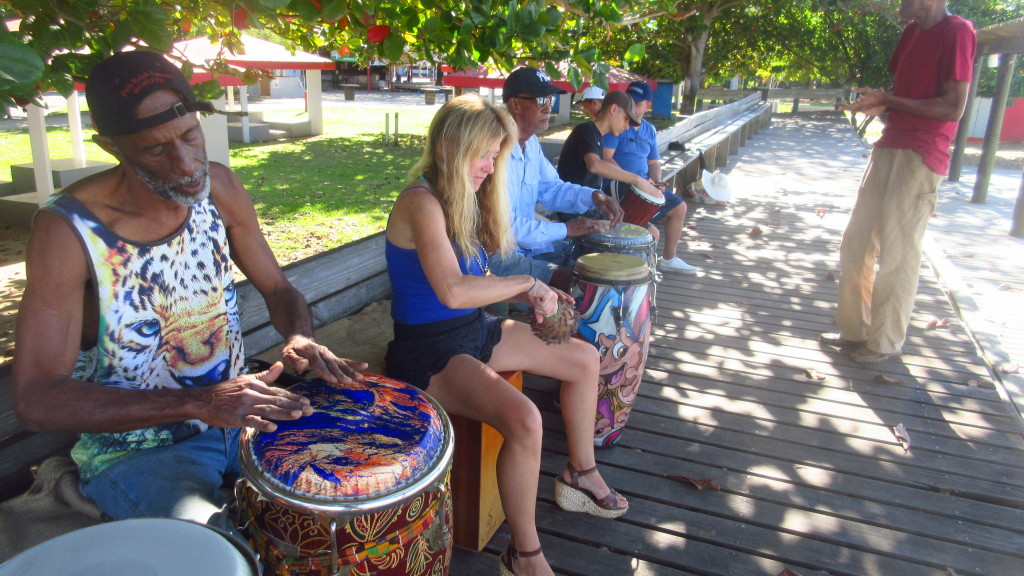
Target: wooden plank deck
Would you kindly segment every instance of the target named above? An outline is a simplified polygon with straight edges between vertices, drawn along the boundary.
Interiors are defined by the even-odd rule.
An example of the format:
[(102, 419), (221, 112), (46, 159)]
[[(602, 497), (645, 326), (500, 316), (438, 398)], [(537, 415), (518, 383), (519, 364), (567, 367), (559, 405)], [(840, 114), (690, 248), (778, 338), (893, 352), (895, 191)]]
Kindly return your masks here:
[[(683, 255), (705, 269), (700, 277), (667, 275), (656, 293), (659, 312), (640, 395), (619, 445), (597, 453), (605, 478), (631, 500), (630, 512), (614, 522), (561, 511), (553, 502), (553, 482), (566, 460), (560, 416), (552, 402), (555, 383), (528, 375), (525, 387), (543, 411), (546, 423), (538, 518), (545, 554), (559, 575), (777, 575), (787, 567), (801, 574), (884, 575), (1021, 574), (1024, 557), (1024, 437), (1018, 415), (1005, 400), (927, 263), (922, 265), (921, 286), (903, 361), (864, 367), (817, 341), (819, 333), (832, 330), (839, 232), (824, 226), (814, 209), (799, 209), (785, 196), (765, 195), (723, 208), (698, 209), (691, 219), (691, 249), (697, 233), (711, 259), (702, 259), (699, 251)], [(454, 552), (452, 575), (494, 574), (497, 557), (509, 539), (504, 525), (482, 553)], [(711, 478), (721, 489), (700, 491), (671, 477)], [(892, 430), (901, 423), (908, 432), (911, 447), (905, 452)], [(925, 329), (930, 318), (951, 318), (948, 329)], [(816, 205), (841, 214), (849, 203), (818, 201)], [(755, 225), (764, 231), (758, 238), (748, 234)], [(808, 379), (807, 370), (824, 376), (824, 380)]]

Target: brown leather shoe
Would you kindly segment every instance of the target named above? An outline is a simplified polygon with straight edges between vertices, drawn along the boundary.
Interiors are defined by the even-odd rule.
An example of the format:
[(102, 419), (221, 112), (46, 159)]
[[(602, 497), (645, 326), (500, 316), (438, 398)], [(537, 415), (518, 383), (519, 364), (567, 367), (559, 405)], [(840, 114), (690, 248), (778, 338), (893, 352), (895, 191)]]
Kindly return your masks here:
[(855, 348), (862, 347), (865, 343), (865, 341), (856, 341), (843, 338), (839, 333), (822, 333), (819, 337), (819, 341), (828, 345), (841, 348)]

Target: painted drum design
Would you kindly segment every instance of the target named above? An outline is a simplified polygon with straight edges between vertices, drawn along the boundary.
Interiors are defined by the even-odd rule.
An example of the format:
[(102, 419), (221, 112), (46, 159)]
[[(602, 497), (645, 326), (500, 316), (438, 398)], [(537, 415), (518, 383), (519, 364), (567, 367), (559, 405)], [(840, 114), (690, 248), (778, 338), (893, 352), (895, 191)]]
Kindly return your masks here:
[(598, 403), (595, 426), (595, 447), (609, 447), (617, 443), (625, 426), (644, 373), (653, 318), (655, 289), (652, 270), (640, 258), (621, 254), (587, 254), (579, 258), (574, 269), (581, 294), (577, 300), (577, 307), (580, 312), (579, 336), (595, 345), (599, 349), (601, 360)]
[(362, 382), (335, 387), (320, 379), (302, 382), (289, 389), (310, 399), (315, 413), (294, 421), (281, 421), (273, 434), (248, 429), (243, 432), (240, 449), (244, 477), (237, 486), (242, 528), (259, 554), (277, 575), (355, 574), (389, 576), (447, 575), (451, 556), (451, 505), (448, 476), (453, 450), (453, 433), (448, 417), (433, 399), (407, 383), (367, 373)]

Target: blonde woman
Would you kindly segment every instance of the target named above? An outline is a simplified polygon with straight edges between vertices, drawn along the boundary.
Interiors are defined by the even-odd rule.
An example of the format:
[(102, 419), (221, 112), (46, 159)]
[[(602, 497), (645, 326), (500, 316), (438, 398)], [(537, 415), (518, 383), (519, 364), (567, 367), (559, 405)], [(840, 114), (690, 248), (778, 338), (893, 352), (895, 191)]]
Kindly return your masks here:
[(499, 301), (517, 301), (533, 306), (539, 321), (556, 311), (558, 300), (570, 297), (529, 276), (496, 277), (488, 273), (487, 253), (510, 253), (514, 243), (510, 227), (505, 170), (511, 149), (517, 142), (517, 128), (508, 113), (471, 94), (452, 100), (440, 109), (429, 128), (424, 154), (409, 174), (415, 180), (400, 194), (391, 213), (386, 232), (386, 253), (393, 294), (392, 314), (396, 337), (389, 345), (386, 361), (389, 375), (410, 383), (430, 393), (448, 412), (489, 423), (505, 437), (497, 462), (498, 490), (513, 538), (501, 557), (498, 571), (504, 576), (553, 575), (542, 552), (534, 519), (542, 442), (542, 419), (535, 404), (499, 376), (497, 372), (521, 370), (561, 380), (561, 400), (570, 460), (556, 482), (556, 499), (562, 508), (612, 518), (625, 513), (629, 503), (606, 485), (596, 468), (593, 445), (599, 361), (595, 347), (578, 339), (550, 346), (534, 336), (526, 324), (490, 315), (480, 308)]

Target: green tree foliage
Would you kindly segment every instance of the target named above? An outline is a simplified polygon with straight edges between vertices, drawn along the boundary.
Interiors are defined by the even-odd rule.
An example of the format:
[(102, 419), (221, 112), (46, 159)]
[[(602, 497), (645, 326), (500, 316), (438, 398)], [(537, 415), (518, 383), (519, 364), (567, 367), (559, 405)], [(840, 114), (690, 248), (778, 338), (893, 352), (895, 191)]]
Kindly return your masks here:
[[(593, 73), (595, 51), (580, 44), (589, 28), (617, 26), (634, 0), (522, 0), (517, 2), (429, 0), (105, 0), (0, 0), (0, 18), (22, 20), (16, 32), (0, 31), (0, 105), (30, 100), (51, 89), (68, 94), (75, 78), (83, 78), (102, 57), (131, 45), (143, 45), (168, 53), (176, 40), (204, 35), (233, 52), (240, 51), (239, 32), (246, 28), (266, 29), (303, 50), (344, 49), (358, 56), (398, 61), (405, 54), (447, 64), (458, 69), (485, 63), (507, 70), (520, 62), (543, 63), (570, 61), (570, 80), (581, 82)], [(645, 9), (660, 10), (658, 3), (636, 0)]]

